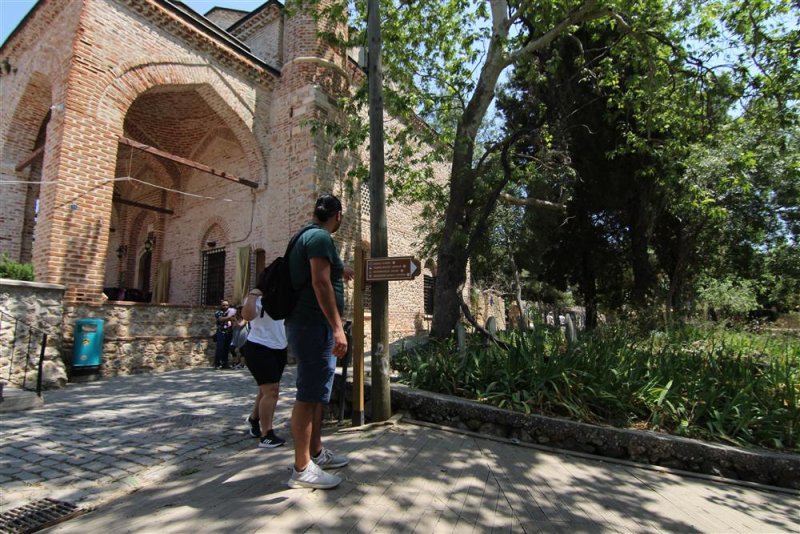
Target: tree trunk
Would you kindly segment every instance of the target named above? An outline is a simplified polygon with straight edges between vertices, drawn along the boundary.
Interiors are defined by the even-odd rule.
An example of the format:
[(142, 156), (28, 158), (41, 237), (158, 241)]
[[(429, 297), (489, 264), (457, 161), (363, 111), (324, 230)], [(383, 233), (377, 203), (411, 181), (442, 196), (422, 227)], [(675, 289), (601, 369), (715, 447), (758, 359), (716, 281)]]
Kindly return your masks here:
[(463, 288), (466, 278), (466, 272), (467, 258), (465, 252), (465, 247), (454, 246), (452, 238), (444, 238), (438, 256), (438, 260), (434, 299), (435, 305), (431, 331), (431, 337), (443, 339), (449, 336), (459, 319), (460, 315), (460, 298), (459, 293)]
[(447, 206), (442, 240), (440, 244), (437, 262), (437, 272), (434, 315), (431, 328), (431, 336), (440, 339), (448, 337), (459, 319), (461, 298), (458, 292), (462, 290), (466, 279), (466, 267), (469, 256), (470, 236), (474, 222), (473, 214), (478, 207), (470, 206), (473, 200), (475, 178), (472, 166), (476, 138), (479, 127), (494, 96), (494, 91), (500, 74), (506, 65), (502, 56), (502, 39), (494, 38), (491, 42), (488, 55), (474, 92), (457, 127), (453, 150), (453, 160), (450, 173), (449, 201)]
[(473, 234), (481, 208), (474, 200), (475, 173), (473, 167), (473, 157), (478, 130), (494, 97), (499, 77), (505, 68), (514, 63), (531, 57), (536, 50), (543, 49), (572, 25), (610, 15), (606, 9), (597, 9), (597, 0), (587, 0), (579, 8), (572, 11), (549, 31), (531, 40), (515, 51), (510, 51), (506, 48), (511, 25), (509, 19), (509, 3), (505, 0), (492, 0), (490, 4), (492, 16), (492, 35), (474, 91), (460, 119), (454, 141), (450, 183), (449, 199), (438, 257), (434, 315), (430, 335), (435, 338), (447, 338), (459, 319), (460, 290), (464, 287), (471, 238), (480, 237)]
[[(597, 303), (596, 296), (597, 292), (596, 281), (596, 275), (592, 255), (591, 247), (586, 244), (592, 241), (585, 239), (581, 246), (580, 259), (581, 265), (579, 286), (584, 298), (585, 316), (585, 329), (588, 331), (593, 330), (597, 325)], [(587, 212), (581, 209), (578, 214), (580, 233), (585, 238), (591, 234), (591, 226)]]
[(653, 185), (649, 180), (645, 183), (639, 183), (633, 200), (634, 204), (632, 208), (631, 219), (631, 262), (633, 274), (633, 282), (632, 301), (637, 306), (642, 307), (648, 305), (648, 298), (652, 293), (655, 286), (655, 275), (650, 261), (649, 252), (650, 241), (654, 219), (654, 208), (651, 201)]

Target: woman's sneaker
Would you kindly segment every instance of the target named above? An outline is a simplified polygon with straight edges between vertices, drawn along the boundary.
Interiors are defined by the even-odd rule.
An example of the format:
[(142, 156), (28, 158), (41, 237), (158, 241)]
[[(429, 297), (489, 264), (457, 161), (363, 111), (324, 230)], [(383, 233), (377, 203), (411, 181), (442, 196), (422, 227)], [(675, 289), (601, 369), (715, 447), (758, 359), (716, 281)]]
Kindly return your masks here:
[(256, 438), (260, 437), (261, 433), (260, 424), (259, 420), (254, 420), (248, 415), (245, 420), (245, 421), (248, 426), (248, 432), (250, 436)]
[(292, 473), (290, 478), (287, 483), (290, 488), (305, 488), (328, 489), (334, 488), (340, 484), (342, 479), (335, 475), (325, 472), (316, 464), (312, 461), (308, 465), (304, 471), (298, 473), (292, 465)]
[(349, 459), (345, 456), (336, 454), (329, 449), (323, 448), (317, 456), (312, 458), (312, 462), (314, 463), (323, 469), (332, 469), (345, 466), (349, 463)]
[(278, 447), (285, 444), (285, 440), (279, 437), (271, 430), (267, 434), (267, 435), (261, 438), (258, 447), (261, 448), (273, 448)]

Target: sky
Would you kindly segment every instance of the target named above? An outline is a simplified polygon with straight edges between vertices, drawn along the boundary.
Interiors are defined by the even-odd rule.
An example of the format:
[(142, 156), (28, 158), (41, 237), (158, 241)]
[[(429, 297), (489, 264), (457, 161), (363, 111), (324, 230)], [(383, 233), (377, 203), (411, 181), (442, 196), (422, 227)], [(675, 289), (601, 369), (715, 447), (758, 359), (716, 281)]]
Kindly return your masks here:
[[(4, 43), (6, 39), (35, 4), (37, 0), (0, 0), (0, 43)], [(216, 6), (251, 11), (266, 2), (266, 0), (184, 0), (184, 3), (201, 14), (205, 14), (207, 11)]]

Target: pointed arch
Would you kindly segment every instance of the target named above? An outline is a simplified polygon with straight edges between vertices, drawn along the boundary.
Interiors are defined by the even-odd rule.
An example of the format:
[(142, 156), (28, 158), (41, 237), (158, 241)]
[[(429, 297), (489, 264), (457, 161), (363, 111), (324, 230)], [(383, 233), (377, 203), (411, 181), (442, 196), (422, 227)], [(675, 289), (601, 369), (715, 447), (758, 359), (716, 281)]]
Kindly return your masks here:
[(121, 131), (126, 112), (139, 95), (150, 90), (157, 90), (161, 87), (190, 86), (223, 120), (246, 155), (250, 174), (257, 181), (262, 181), (266, 168), (266, 159), (255, 138), (266, 138), (266, 131), (256, 132), (254, 128), (266, 128), (265, 121), (255, 121), (255, 105), (257, 89), (223, 73), (207, 64), (198, 63), (197, 58), (188, 56), (181, 58), (149, 58), (126, 63), (114, 69), (115, 79), (100, 93), (92, 107), (96, 118)]

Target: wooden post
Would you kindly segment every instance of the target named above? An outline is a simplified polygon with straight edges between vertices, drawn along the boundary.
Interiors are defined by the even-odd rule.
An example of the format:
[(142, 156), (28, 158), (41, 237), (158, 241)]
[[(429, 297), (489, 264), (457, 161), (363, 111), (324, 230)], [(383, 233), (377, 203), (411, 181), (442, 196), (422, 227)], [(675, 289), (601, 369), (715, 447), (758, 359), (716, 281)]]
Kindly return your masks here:
[[(369, 184), (370, 188), (370, 226), (371, 258), (382, 258), (388, 256), (388, 237), (386, 213), (384, 163), (383, 107), (381, 53), (382, 45), (380, 23), (379, 0), (368, 0), (368, 75), (370, 158)], [(390, 375), (390, 360), (388, 340), (388, 281), (372, 283), (371, 360), (372, 386), (371, 390), (372, 412), (372, 421), (384, 421), (391, 417)]]
[(364, 252), (361, 245), (357, 244), (355, 248), (354, 283), (353, 303), (352, 350), (353, 387), (352, 402), (352, 426), (361, 426), (365, 424), (364, 411), (364, 317), (363, 294), (365, 286), (364, 259)]

